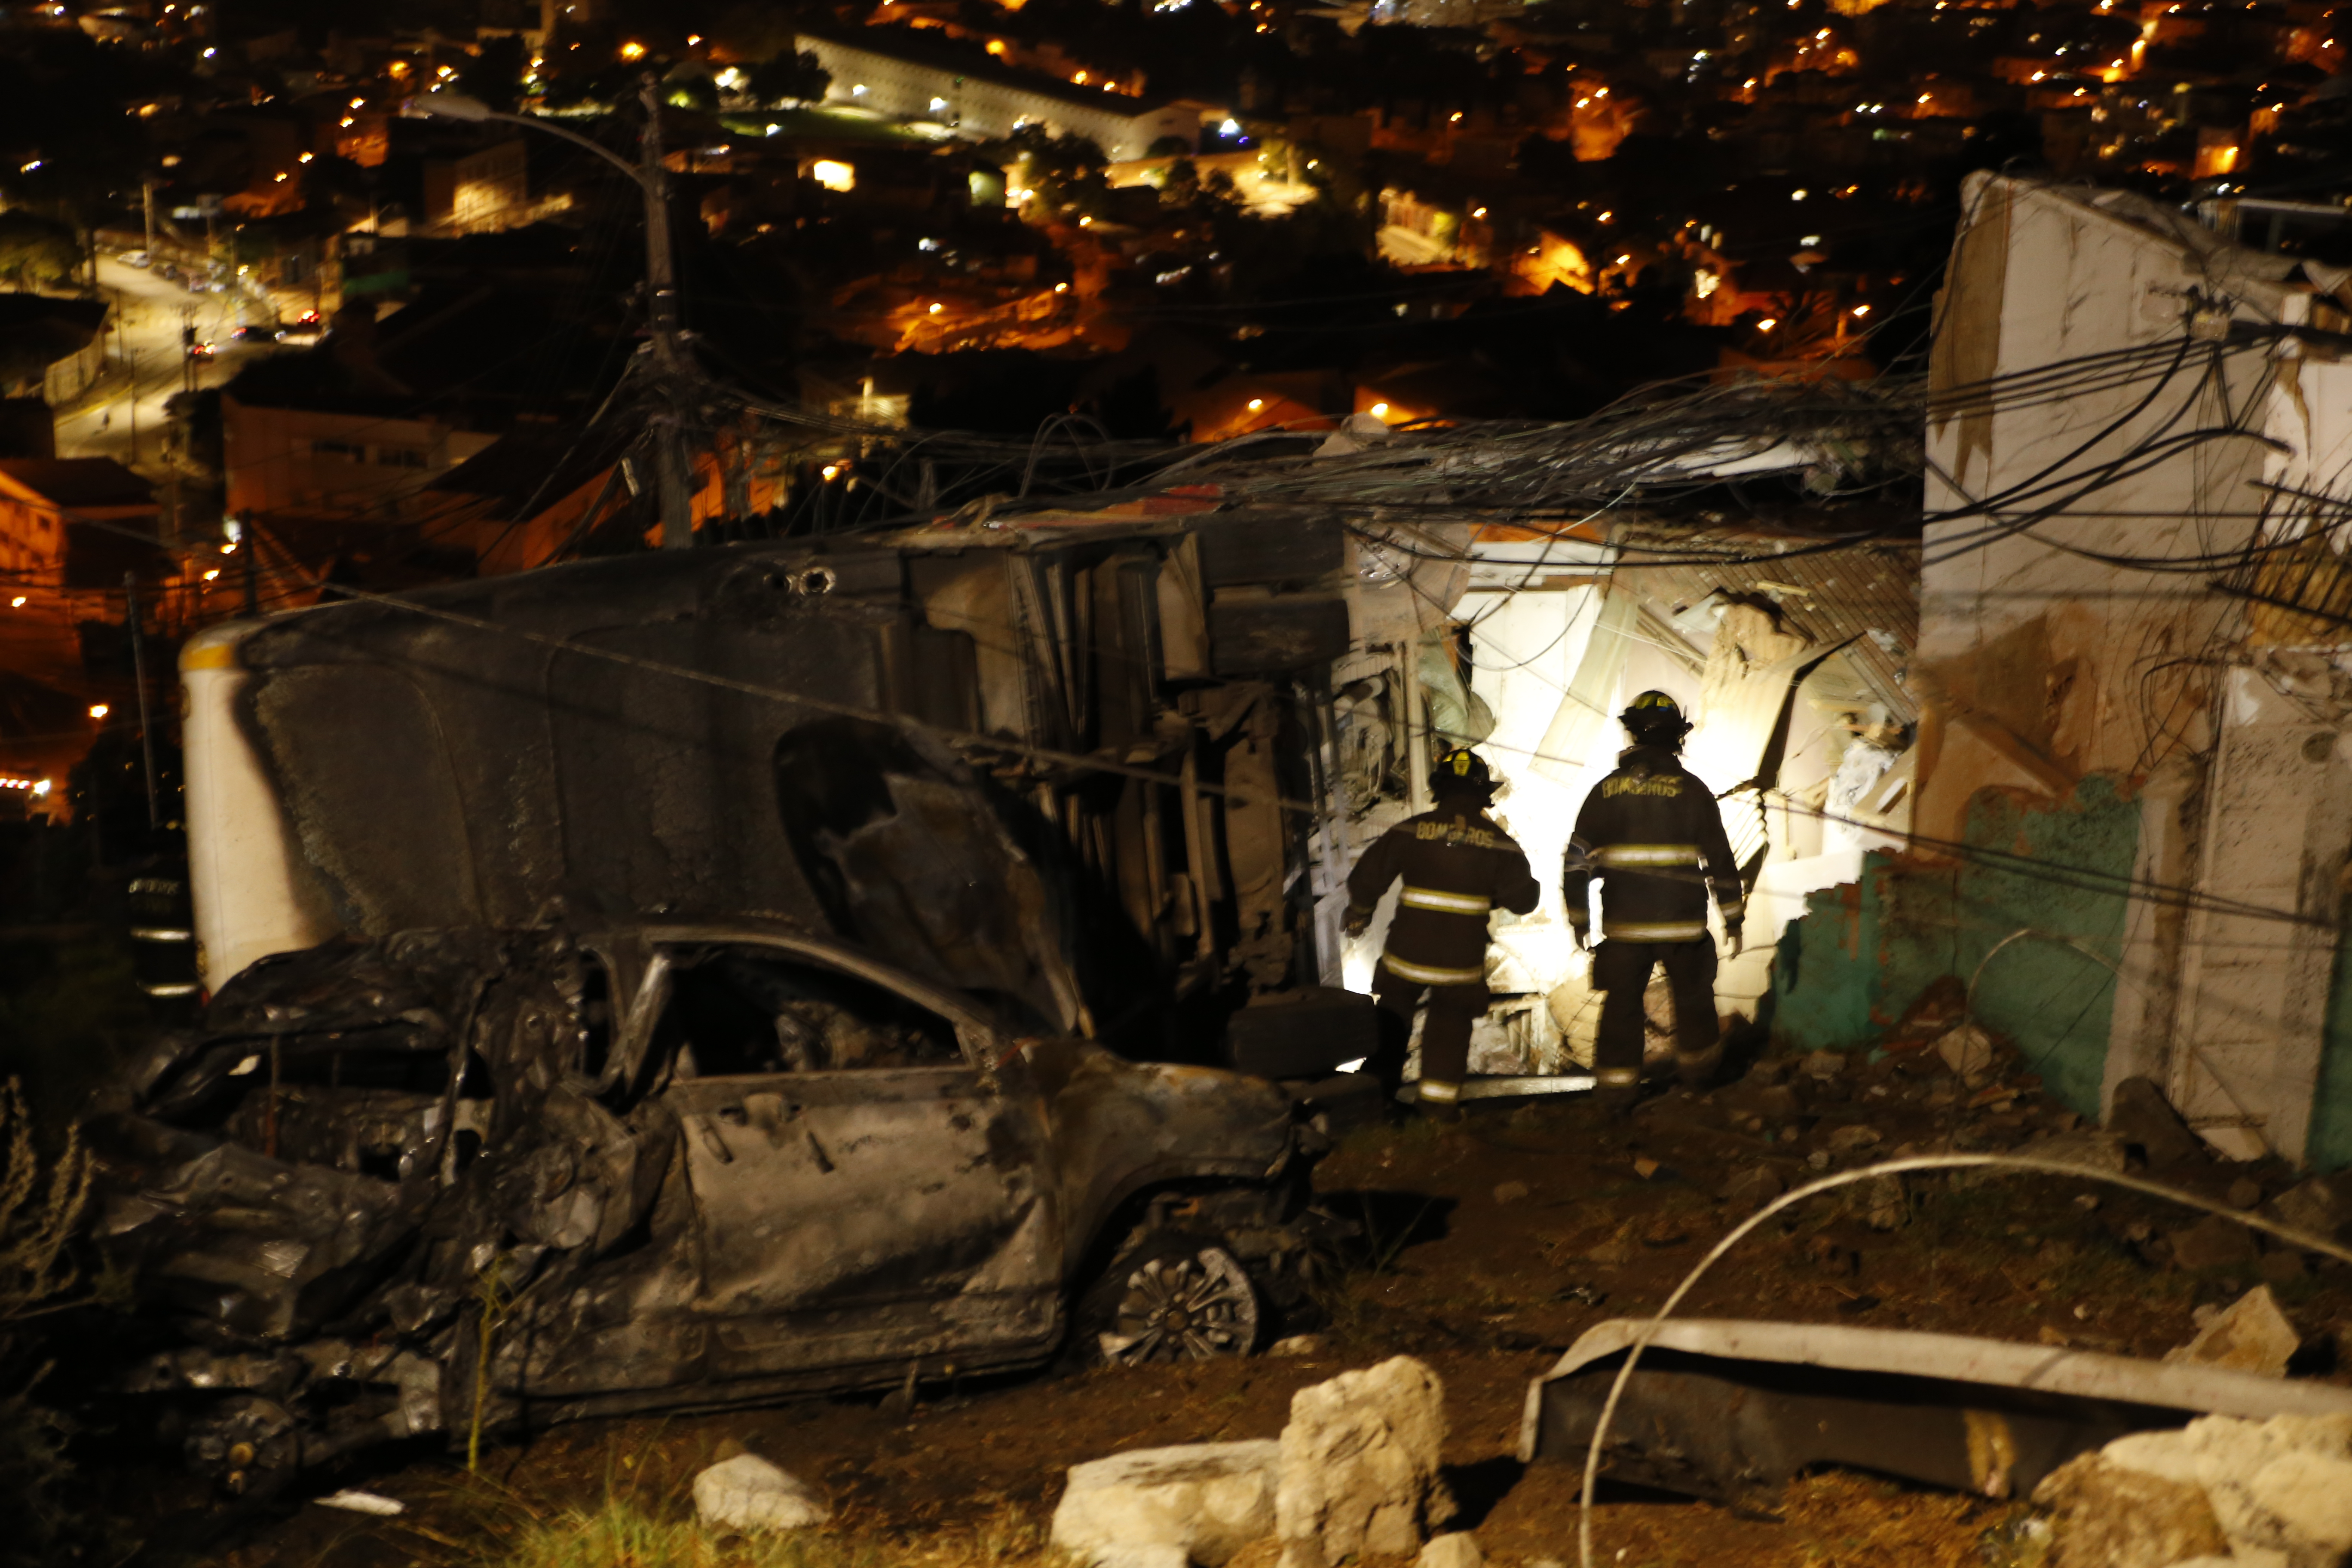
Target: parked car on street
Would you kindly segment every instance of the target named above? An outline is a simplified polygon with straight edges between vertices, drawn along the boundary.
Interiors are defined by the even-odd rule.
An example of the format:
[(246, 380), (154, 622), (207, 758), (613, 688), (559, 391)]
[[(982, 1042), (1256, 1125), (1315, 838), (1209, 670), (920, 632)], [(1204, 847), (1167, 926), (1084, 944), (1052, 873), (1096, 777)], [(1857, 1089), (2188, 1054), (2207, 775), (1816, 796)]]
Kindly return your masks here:
[(434, 930), (264, 958), (221, 989), (201, 1031), (158, 1047), (96, 1130), (102, 1157), (97, 1245), (131, 1279), (162, 1340), (142, 1350), (124, 1388), (170, 1412), (194, 1466), (238, 1491), (381, 1440), (633, 1411), (699, 1409), (1041, 1363), (1063, 1352), (1128, 1363), (1244, 1354), (1307, 1307), (1316, 1265), (1307, 1177), (1322, 1142), (1271, 1082), (1215, 1068), (1133, 1062), (780, 920), (641, 924), (613, 931)]

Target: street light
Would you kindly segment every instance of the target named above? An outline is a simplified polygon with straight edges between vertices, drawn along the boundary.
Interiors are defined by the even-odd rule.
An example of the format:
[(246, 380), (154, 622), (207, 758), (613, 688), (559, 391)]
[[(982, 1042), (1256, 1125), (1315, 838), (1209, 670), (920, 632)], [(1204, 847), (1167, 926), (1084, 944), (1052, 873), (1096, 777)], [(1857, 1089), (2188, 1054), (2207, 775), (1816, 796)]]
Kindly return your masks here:
[(678, 347), (677, 297), (668, 222), (667, 186), (656, 83), (650, 75), (641, 78), (640, 99), (646, 116), (639, 162), (634, 164), (589, 137), (532, 117), (496, 110), (478, 100), (455, 91), (436, 90), (406, 100), (403, 113), (471, 122), (497, 121), (524, 127), (563, 139), (595, 154), (636, 182), (644, 197), (649, 325), (655, 373), (662, 395), (656, 419), (656, 484), (665, 549), (692, 547), (691, 489), (685, 449), (685, 379)]

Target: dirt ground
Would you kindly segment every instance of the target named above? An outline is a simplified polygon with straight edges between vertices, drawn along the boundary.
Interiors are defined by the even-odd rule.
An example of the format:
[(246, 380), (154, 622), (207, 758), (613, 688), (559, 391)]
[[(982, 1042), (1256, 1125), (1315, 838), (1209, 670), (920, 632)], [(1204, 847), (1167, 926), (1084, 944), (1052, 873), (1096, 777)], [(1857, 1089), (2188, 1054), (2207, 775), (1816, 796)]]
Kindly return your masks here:
[[(1789, 1062), (1703, 1096), (1670, 1091), (1613, 1126), (1578, 1101), (1475, 1106), (1463, 1126), (1364, 1130), (1344, 1139), (1318, 1172), (1325, 1205), (1364, 1230), (1356, 1267), (1330, 1290), (1330, 1320), (1313, 1355), (1005, 1381), (987, 1388), (928, 1387), (911, 1415), (866, 1400), (804, 1403), (764, 1411), (562, 1427), (490, 1453), (473, 1478), (439, 1453), (398, 1455), (331, 1479), (404, 1500), (411, 1512), (390, 1521), (289, 1504), (203, 1558), (236, 1568), (356, 1568), (495, 1563), (521, 1522), (624, 1493), (650, 1513), (683, 1516), (694, 1471), (745, 1447), (826, 1488), (837, 1508), (828, 1536), (841, 1563), (1020, 1562), (1036, 1557), (1066, 1467), (1129, 1448), (1277, 1435), (1297, 1388), (1398, 1352), (1425, 1358), (1447, 1388), (1450, 1479), (1491, 1562), (1574, 1562), (1578, 1464), (1547, 1459), (1523, 1470), (1514, 1455), (1528, 1383), (1594, 1323), (1652, 1310), (1711, 1244), (1782, 1184), (1902, 1152), (2013, 1149), (2076, 1129), (2076, 1119), (2039, 1099), (2030, 1079), (1955, 1080), (1923, 1052), (1819, 1080)], [(2303, 1333), (2312, 1373), (2332, 1376), (2336, 1331), (2352, 1318), (2352, 1270), (2273, 1251), (2193, 1271), (2174, 1264), (2170, 1239), (2200, 1215), (2091, 1181), (2014, 1176), (1913, 1179), (1899, 1198), (1862, 1186), (1809, 1200), (1733, 1252), (1690, 1298), (1683, 1315), (1762, 1317), (1939, 1330), (2154, 1356), (2190, 1337), (2193, 1310), (2268, 1280)], [(1825, 1474), (1799, 1480), (1769, 1516), (1673, 1499), (1613, 1497), (1597, 1513), (1598, 1561), (1634, 1568), (1980, 1563), (1984, 1535), (2012, 1518), (2017, 1506), (1918, 1490), (1872, 1477)], [(2248, 1208), (2298, 1179), (2282, 1167), (2193, 1163), (2147, 1174)]]

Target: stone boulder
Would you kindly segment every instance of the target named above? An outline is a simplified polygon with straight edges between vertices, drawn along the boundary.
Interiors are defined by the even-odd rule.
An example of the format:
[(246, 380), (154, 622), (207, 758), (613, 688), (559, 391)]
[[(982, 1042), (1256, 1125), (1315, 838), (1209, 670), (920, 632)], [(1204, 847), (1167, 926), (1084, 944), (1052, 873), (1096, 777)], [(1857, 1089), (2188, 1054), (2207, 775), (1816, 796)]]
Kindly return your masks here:
[(698, 1517), (708, 1527), (740, 1531), (794, 1530), (820, 1524), (830, 1517), (830, 1507), (822, 1496), (802, 1480), (756, 1455), (745, 1453), (708, 1468), (697, 1475), (691, 1487)]
[(1474, 1536), (1466, 1532), (1456, 1531), (1433, 1536), (1423, 1548), (1416, 1561), (1415, 1568), (1483, 1568), (1486, 1561), (1483, 1552)]
[(2204, 1416), (2178, 1430), (2130, 1434), (2053, 1472), (2034, 1498), (2059, 1515), (2052, 1568), (2162, 1568), (2203, 1555), (2283, 1568), (2336, 1568), (2352, 1555), (2352, 1415), (2318, 1417), (2282, 1416), (2261, 1422), (2225, 1416)]
[(2190, 1342), (2167, 1353), (2165, 1361), (2213, 1366), (2283, 1378), (2301, 1340), (2267, 1285), (2256, 1287), (2207, 1321)]
[(1182, 1568), (1187, 1563), (1220, 1568), (1244, 1546), (1271, 1533), (1275, 1523), (1275, 1495), (1283, 1449), (1278, 1441), (1267, 1439), (1172, 1447), (1126, 1453), (1073, 1467), (1051, 1526), (1051, 1543), (1091, 1568)]
[(2168, 1568), (2183, 1560), (2227, 1553), (2227, 1541), (2203, 1489), (2192, 1479), (2179, 1479), (2133, 1470), (2095, 1453), (2081, 1455), (2044, 1478), (2033, 1493), (2034, 1503), (2052, 1511), (2054, 1531), (2048, 1568)]
[(1281, 1568), (1327, 1568), (1352, 1557), (1415, 1555), (1432, 1529), (1452, 1517), (1455, 1507), (1438, 1473), (1445, 1429), (1443, 1384), (1426, 1365), (1410, 1357), (1398, 1357), (1297, 1392), (1280, 1441), (1280, 1478), (1274, 1508)]

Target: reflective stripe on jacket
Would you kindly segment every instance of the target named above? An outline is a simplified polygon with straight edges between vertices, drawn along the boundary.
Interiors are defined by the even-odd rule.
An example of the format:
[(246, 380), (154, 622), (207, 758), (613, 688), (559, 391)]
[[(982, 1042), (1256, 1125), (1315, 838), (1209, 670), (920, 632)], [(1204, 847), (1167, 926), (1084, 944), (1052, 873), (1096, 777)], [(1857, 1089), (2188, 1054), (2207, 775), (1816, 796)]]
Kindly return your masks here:
[(1393, 973), (1423, 985), (1475, 984), (1483, 982), (1489, 910), (1496, 906), (1521, 914), (1535, 909), (1540, 890), (1521, 848), (1484, 813), (1464, 803), (1444, 803), (1390, 829), (1366, 851), (1347, 881), (1351, 904), (1369, 910), (1400, 878), (1404, 885), (1387, 937), (1384, 961)]
[(1602, 878), (1602, 935), (1608, 939), (1643, 942), (1684, 942), (1706, 938), (1708, 891), (1711, 887), (1727, 926), (1739, 925), (1746, 910), (1742, 885), (1717, 806), (1706, 784), (1684, 768), (1675, 753), (1663, 748), (1636, 747), (1624, 753), (1620, 767), (1597, 784), (1583, 805), (1563, 863), (1563, 888), (1570, 921), (1580, 930), (1589, 925), (1588, 887), (1594, 875)]

